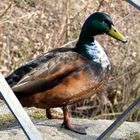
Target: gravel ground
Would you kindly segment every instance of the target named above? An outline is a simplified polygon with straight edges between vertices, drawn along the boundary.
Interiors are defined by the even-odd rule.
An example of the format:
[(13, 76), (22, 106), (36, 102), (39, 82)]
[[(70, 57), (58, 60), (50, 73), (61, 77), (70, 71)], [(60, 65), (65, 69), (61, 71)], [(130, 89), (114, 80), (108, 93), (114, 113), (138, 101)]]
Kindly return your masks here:
[[(46, 120), (45, 114), (45, 110), (38, 109), (34, 108), (30, 108), (30, 109), (25, 108), (25, 109), (35, 123), (37, 127), (41, 133), (44, 139), (45, 140), (71, 140), (85, 140), (85, 139), (89, 140), (93, 140), (97, 138), (113, 121), (109, 120), (102, 120), (82, 119), (72, 119), (72, 123), (75, 124), (81, 125), (83, 127), (89, 127), (85, 130), (87, 131), (87, 135), (85, 136), (74, 133), (69, 131), (62, 128), (61, 127), (62, 120)], [(16, 121), (11, 114), (9, 110), (6, 106), (3, 101), (0, 100), (0, 140), (19, 140), (17, 139), (25, 140), (27, 139), (20, 127), (17, 125)], [(140, 140), (140, 122), (125, 122), (122, 126), (115, 131), (111, 137), (110, 140)], [(60, 115), (62, 113), (61, 111), (56, 109), (56, 111), (54, 114)], [(56, 112), (59, 112), (60, 114), (57, 114)]]
[[(45, 140), (85, 140), (95, 140), (100, 133), (107, 128), (107, 126), (111, 124), (113, 122), (109, 120), (97, 120), (79, 119), (72, 119), (72, 123), (75, 124), (82, 125), (83, 127), (87, 127), (85, 126), (89, 127), (86, 129), (87, 135), (83, 135), (77, 134), (60, 127), (62, 122), (62, 120), (43, 120), (35, 124), (41, 133), (44, 139)], [(110, 140), (140, 140), (139, 138), (140, 132), (140, 122), (125, 122), (122, 126), (115, 131), (111, 137)], [(24, 134), (22, 130), (18, 127), (14, 127), (1, 131), (0, 132), (0, 140), (19, 140), (17, 139), (25, 140), (27, 139)]]

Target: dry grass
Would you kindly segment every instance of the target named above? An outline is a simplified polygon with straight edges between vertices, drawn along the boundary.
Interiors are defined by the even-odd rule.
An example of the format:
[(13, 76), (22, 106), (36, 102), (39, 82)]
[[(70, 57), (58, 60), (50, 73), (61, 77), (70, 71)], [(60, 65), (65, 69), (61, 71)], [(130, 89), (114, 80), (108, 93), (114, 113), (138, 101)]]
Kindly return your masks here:
[(140, 140), (140, 133), (138, 132), (132, 132), (129, 137), (129, 140)]
[[(136, 97), (140, 96), (140, 84), (139, 75), (140, 71), (139, 67), (140, 63), (140, 51), (139, 47), (140, 42), (139, 38), (140, 34), (140, 12), (135, 9), (124, 1), (120, 0), (75, 0), (59, 0), (61, 1), (56, 0), (48, 1), (50, 0), (4, 0), (0, 2), (0, 60), (1, 66), (0, 71), (5, 75), (6, 75), (27, 61), (33, 59), (39, 55), (53, 48), (60, 47), (69, 41), (74, 40), (78, 38), (81, 27), (86, 17), (87, 17), (92, 13), (97, 10), (104, 11), (110, 14), (115, 22), (117, 27), (124, 35), (128, 36), (129, 42), (125, 45), (112, 39), (106, 35), (96, 37), (100, 43), (106, 50), (109, 56), (112, 63), (112, 76), (105, 92), (108, 97), (110, 102), (110, 106), (106, 105), (103, 108), (100, 98), (96, 96), (79, 104), (79, 108), (72, 110), (73, 114), (83, 116), (93, 117), (100, 118), (111, 118), (115, 116), (119, 113), (123, 111)], [(139, 111), (137, 111), (128, 119), (135, 121), (140, 119)]]

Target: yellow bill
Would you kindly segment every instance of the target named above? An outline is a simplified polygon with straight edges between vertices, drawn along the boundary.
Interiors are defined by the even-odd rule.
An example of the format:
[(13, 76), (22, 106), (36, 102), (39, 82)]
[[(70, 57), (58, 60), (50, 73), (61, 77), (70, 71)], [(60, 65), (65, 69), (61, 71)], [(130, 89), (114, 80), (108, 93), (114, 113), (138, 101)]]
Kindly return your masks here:
[(119, 32), (117, 30), (112, 24), (111, 27), (111, 28), (107, 34), (116, 39), (124, 43), (128, 42), (127, 41), (127, 39)]

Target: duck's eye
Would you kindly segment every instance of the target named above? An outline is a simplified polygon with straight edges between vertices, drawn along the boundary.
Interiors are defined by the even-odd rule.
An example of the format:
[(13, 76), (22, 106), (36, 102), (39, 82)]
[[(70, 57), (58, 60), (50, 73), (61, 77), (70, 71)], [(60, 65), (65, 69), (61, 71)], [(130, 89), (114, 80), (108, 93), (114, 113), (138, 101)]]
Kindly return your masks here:
[(105, 24), (105, 21), (104, 20), (100, 22), (104, 23), (102, 24)]
[(100, 22), (104, 24), (105, 24), (105, 21), (102, 19), (100, 19)]

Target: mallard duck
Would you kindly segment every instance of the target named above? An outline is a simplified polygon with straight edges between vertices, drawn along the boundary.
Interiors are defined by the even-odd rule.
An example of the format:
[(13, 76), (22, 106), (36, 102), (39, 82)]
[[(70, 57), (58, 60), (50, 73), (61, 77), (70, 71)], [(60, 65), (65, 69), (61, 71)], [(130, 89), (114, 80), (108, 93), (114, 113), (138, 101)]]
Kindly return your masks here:
[(31, 107), (33, 106), (39, 108), (47, 109), (48, 116), (51, 116), (50, 112), (50, 108), (61, 107), (63, 108), (64, 120), (63, 124), (62, 124), (65, 128), (81, 134), (86, 134), (85, 129), (76, 126), (72, 126), (70, 122), (70, 116), (68, 110), (68, 105), (78, 102), (91, 96), (102, 90), (108, 80), (110, 73), (111, 66), (108, 58), (104, 50), (100, 45), (95, 39), (94, 36), (101, 34), (107, 34), (112, 37), (124, 43), (126, 42), (125, 37), (118, 32), (115, 27), (109, 15), (105, 13), (101, 12), (96, 12), (89, 16), (85, 22), (82, 28), (79, 38), (75, 47), (71, 48), (58, 48), (48, 52), (20, 67), (8, 76), (7, 75), (6, 79), (8, 83), (21, 103), (25, 107)]

